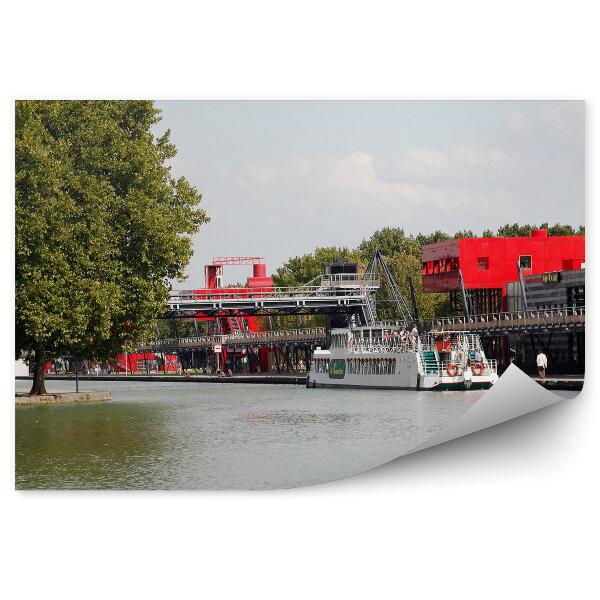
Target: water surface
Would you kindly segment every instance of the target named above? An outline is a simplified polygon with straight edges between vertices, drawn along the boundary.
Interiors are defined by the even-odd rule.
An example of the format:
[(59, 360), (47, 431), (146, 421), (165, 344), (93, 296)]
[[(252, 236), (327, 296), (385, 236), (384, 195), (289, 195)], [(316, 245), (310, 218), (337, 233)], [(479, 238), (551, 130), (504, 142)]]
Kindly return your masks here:
[[(484, 392), (422, 392), (387, 390), (306, 389), (302, 386), (249, 384), (126, 382), (83, 382), (79, 389), (110, 389), (113, 400), (104, 403), (16, 409), (16, 484), (18, 489), (261, 489), (302, 486), (333, 480), (361, 472), (389, 461), (411, 449), (459, 418)], [(75, 389), (71, 382), (51, 381), (47, 385), (49, 391)], [(26, 389), (26, 382), (18, 381), (17, 390)]]

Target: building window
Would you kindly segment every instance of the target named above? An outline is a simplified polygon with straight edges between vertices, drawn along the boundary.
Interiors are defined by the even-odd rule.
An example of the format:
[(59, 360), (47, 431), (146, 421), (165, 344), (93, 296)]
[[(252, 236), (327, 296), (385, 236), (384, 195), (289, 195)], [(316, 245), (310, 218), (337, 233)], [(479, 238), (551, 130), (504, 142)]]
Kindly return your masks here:
[(523, 269), (531, 269), (532, 267), (532, 258), (529, 254), (524, 256), (520, 256), (519, 259), (519, 264), (522, 270)]
[(489, 268), (489, 257), (478, 257), (477, 262), (477, 266), (478, 270), (488, 270)]

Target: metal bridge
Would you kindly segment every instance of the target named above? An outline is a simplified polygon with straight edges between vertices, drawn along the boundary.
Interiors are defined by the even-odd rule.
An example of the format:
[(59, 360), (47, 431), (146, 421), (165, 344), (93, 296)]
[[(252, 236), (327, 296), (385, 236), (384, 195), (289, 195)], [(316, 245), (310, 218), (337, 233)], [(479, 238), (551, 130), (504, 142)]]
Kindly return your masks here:
[[(585, 307), (573, 307), (569, 308), (502, 312), (466, 317), (442, 317), (424, 321), (423, 326), (426, 331), (468, 331), (485, 337), (515, 334), (566, 333), (585, 331)], [(307, 347), (327, 344), (327, 331), (323, 326), (310, 328), (256, 332), (237, 332), (223, 335), (188, 337), (157, 340), (139, 346), (138, 351), (159, 352), (172, 352), (188, 350), (208, 350), (219, 344), (229, 349), (289, 346), (300, 346)], [(381, 325), (400, 326), (400, 321), (382, 321)]]
[(581, 332), (585, 330), (585, 307), (567, 307), (563, 308), (523, 310), (510, 312), (499, 312), (480, 315), (436, 318), (426, 322), (425, 328), (434, 331), (448, 331), (459, 330), (477, 333), (482, 336), (494, 336), (514, 334), (532, 334), (561, 332), (565, 333), (576, 332)]
[(239, 332), (222, 335), (165, 339), (147, 343), (139, 347), (138, 350), (151, 352), (184, 350), (209, 349), (219, 344), (229, 348), (260, 347), (274, 347), (278, 345), (290, 344), (313, 345), (326, 342), (326, 330), (323, 326), (312, 328), (255, 332)]
[(191, 318), (199, 316), (222, 316), (228, 313), (238, 316), (311, 315), (319, 314), (354, 315), (357, 324), (371, 324), (375, 322), (376, 316), (374, 293), (379, 287), (379, 280), (356, 275), (345, 274), (322, 277), (319, 285), (308, 285), (297, 287), (283, 287), (266, 289), (256, 288), (244, 288), (228, 289), (171, 291), (168, 300), (168, 310), (164, 317), (169, 318)]

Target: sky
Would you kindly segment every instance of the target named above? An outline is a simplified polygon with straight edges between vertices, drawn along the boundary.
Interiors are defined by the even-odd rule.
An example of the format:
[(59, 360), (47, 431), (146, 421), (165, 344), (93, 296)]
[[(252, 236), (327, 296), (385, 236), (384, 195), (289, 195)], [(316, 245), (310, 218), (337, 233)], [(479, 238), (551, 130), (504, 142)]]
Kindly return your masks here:
[[(185, 176), (204, 197), (201, 205), (212, 219), (194, 237), (194, 255), (187, 269), (189, 286), (203, 286), (203, 267), (215, 256), (265, 256), (269, 274), (291, 257), (311, 252), (318, 246), (356, 246), (380, 227), (401, 227), (408, 233), (470, 229), (476, 233), (508, 223), (562, 222), (577, 226), (585, 222), (585, 102), (578, 101), (229, 101), (157, 101), (163, 118), (156, 128), (157, 134), (169, 128), (178, 152), (171, 164), (174, 177)], [(225, 267), (225, 282), (244, 282), (252, 267)]]

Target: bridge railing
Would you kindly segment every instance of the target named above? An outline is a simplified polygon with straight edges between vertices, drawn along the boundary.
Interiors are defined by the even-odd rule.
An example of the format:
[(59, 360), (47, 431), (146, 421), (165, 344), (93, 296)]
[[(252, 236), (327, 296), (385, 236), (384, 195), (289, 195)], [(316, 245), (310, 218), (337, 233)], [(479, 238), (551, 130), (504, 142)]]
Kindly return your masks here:
[(363, 281), (361, 286), (352, 286), (346, 287), (341, 285), (333, 286), (315, 286), (260, 288), (237, 288), (235, 292), (216, 289), (210, 292), (204, 290), (184, 290), (170, 291), (168, 299), (169, 304), (176, 304), (190, 302), (244, 300), (293, 299), (336, 297), (349, 297), (366, 296), (371, 293), (376, 286), (371, 284), (375, 280), (369, 280), (369, 286)]
[(342, 287), (346, 286), (359, 287), (369, 287), (378, 288), (380, 285), (380, 280), (373, 278), (367, 278), (360, 274), (340, 273), (341, 274), (327, 275), (323, 275), (321, 278), (321, 287)]
[(496, 312), (468, 317), (464, 316), (448, 317), (441, 317), (428, 320), (425, 322), (434, 327), (441, 327), (462, 325), (493, 324), (501, 324), (508, 321), (547, 320), (558, 322), (569, 322), (573, 320), (573, 317), (585, 317), (585, 306), (569, 307), (546, 309), (523, 310), (507, 312)]
[(198, 347), (211, 347), (216, 344), (226, 345), (231, 344), (248, 343), (248, 344), (272, 341), (292, 341), (296, 340), (301, 341), (315, 339), (325, 338), (326, 332), (325, 327), (316, 327), (311, 328), (258, 332), (238, 332), (231, 334), (166, 339), (149, 342), (140, 346), (143, 348), (155, 349), (167, 347), (175, 348)]

